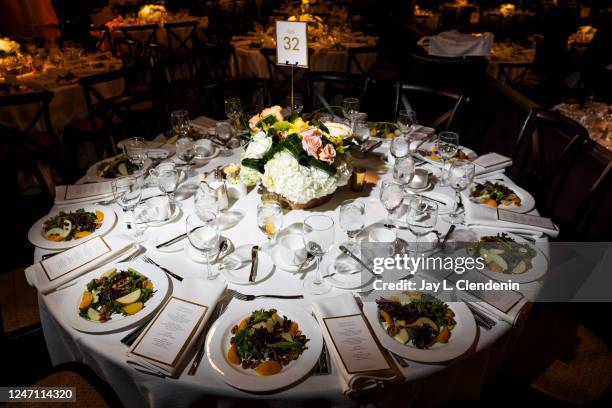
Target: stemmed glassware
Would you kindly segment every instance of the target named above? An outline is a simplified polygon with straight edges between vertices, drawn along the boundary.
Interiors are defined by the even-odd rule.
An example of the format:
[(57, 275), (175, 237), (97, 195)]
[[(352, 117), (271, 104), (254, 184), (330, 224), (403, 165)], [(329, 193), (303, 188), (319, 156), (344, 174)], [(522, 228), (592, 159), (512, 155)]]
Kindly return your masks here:
[(451, 164), (448, 175), (448, 184), (455, 192), (455, 202), (453, 211), (444, 218), (444, 220), (452, 224), (461, 224), (464, 220), (463, 214), (459, 214), (459, 208), (460, 192), (468, 188), (472, 184), (475, 173), (475, 164), (466, 160), (457, 160)]
[(317, 259), (317, 266), (314, 278), (306, 278), (303, 285), (306, 292), (315, 295), (327, 293), (331, 288), (323, 279), (321, 275), (320, 266), (322, 258), (333, 246), (335, 233), (334, 228), (334, 223), (333, 219), (325, 215), (313, 215), (305, 218), (302, 228), (303, 239), (306, 250)]
[(419, 246), (420, 238), (426, 235), (433, 230), (437, 222), (438, 212), (438, 207), (437, 203), (422, 197), (415, 196), (409, 203), (406, 216), (406, 222), (410, 231), (415, 235), (415, 256), (420, 255)]
[[(131, 211), (132, 224), (134, 221), (134, 210), (141, 200), (142, 194), (142, 179), (135, 176), (127, 176), (112, 180), (111, 186), (115, 202), (121, 206), (124, 212)], [(131, 228), (131, 224), (127, 225)]]
[(235, 127), (237, 121), (240, 117), (242, 113), (242, 108), (241, 99), (233, 97), (231, 98), (224, 99), (224, 103), (225, 113), (229, 120), (230, 119), (232, 127)]
[(187, 217), (186, 224), (187, 231), (187, 236), (192, 246), (202, 254), (206, 261), (206, 271), (207, 279), (212, 280), (217, 277), (212, 272), (210, 262), (215, 253), (218, 248), (219, 239), (220, 235), (216, 223), (216, 216), (214, 212), (210, 211), (205, 211), (200, 214), (193, 214)]
[(224, 157), (230, 151), (227, 148), (227, 143), (231, 140), (232, 136), (231, 124), (225, 121), (221, 121), (216, 123), (215, 132), (216, 136), (219, 141), (223, 143), (223, 148), (221, 152)]
[(361, 201), (354, 199), (350, 199), (344, 201), (341, 205), (339, 211), (339, 220), (341, 229), (346, 232), (349, 239), (346, 245), (348, 249), (355, 253), (359, 251), (356, 238), (359, 233), (361, 232), (365, 225), (365, 204)]
[(413, 140), (412, 136), (414, 128), (418, 123), (416, 113), (412, 110), (400, 110), (398, 117), (398, 123), (400, 130), (401, 134), (405, 137), (409, 145), (409, 151), (412, 152), (412, 144)]
[(167, 168), (159, 171), (157, 179), (159, 189), (168, 196), (170, 204), (176, 205), (175, 198), (175, 193), (179, 183), (180, 175), (179, 170), (172, 168)]
[(382, 204), (388, 212), (389, 219), (389, 223), (393, 223), (392, 219), (391, 219), (394, 214), (402, 205), (404, 200), (405, 194), (404, 189), (402, 184), (396, 181), (392, 180), (386, 180), (382, 182), (379, 198)]
[(436, 155), (442, 159), (443, 165), (441, 175), (439, 182), (439, 186), (447, 186), (447, 177), (446, 168), (448, 160), (454, 157), (458, 153), (459, 145), (459, 134), (452, 132), (444, 131), (439, 133), (435, 143), (436, 151)]
[(184, 137), (177, 140), (176, 145), (176, 154), (178, 158), (182, 161), (186, 163), (185, 167), (185, 171), (188, 175), (191, 168), (191, 163), (195, 157), (196, 153), (193, 139), (188, 137)]
[(259, 203), (257, 207), (257, 223), (259, 228), (266, 236), (271, 245), (273, 244), (282, 226), (283, 216), (283, 211), (281, 205), (277, 202), (270, 201)]
[(206, 211), (211, 211), (218, 215), (219, 211), (219, 199), (217, 191), (209, 186), (207, 183), (201, 183), (195, 196), (195, 201), (194, 205), (195, 213), (200, 216), (200, 215), (205, 216)]
[(351, 132), (352, 135), (355, 121), (359, 115), (359, 107), (360, 103), (358, 98), (348, 97), (343, 99), (342, 112), (345, 118), (349, 120)]
[(191, 125), (188, 111), (184, 110), (178, 110), (172, 112), (170, 117), (171, 121), (171, 125), (174, 132), (178, 138), (185, 137), (189, 135)]
[(139, 171), (143, 170), (144, 163), (145, 163), (148, 157), (145, 143), (145, 139), (141, 137), (134, 137), (124, 141), (123, 145), (124, 151), (129, 161), (138, 167)]
[(396, 159), (408, 156), (410, 152), (410, 143), (408, 139), (402, 134), (391, 140), (390, 147), (390, 152), (395, 159)]

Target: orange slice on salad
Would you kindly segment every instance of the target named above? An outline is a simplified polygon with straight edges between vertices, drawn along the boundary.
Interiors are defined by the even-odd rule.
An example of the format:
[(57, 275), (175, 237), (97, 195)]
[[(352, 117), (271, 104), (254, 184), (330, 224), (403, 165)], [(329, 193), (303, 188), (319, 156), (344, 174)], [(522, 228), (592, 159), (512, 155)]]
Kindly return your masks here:
[(97, 212), (95, 212), (97, 220), (101, 222), (104, 220), (104, 213), (102, 211), (98, 210), (95, 211)]
[(91, 292), (87, 291), (86, 290), (83, 294), (79, 307), (80, 310), (84, 310), (86, 309), (92, 304), (93, 300), (93, 296)]
[(123, 311), (128, 315), (132, 315), (138, 312), (143, 309), (144, 305), (142, 302), (134, 302), (123, 307)]
[(228, 361), (232, 364), (238, 365), (241, 364), (241, 360), (237, 352), (237, 347), (235, 343), (234, 344), (233, 343), (228, 351), (227, 356)]
[(268, 376), (273, 375), (279, 373), (282, 369), (282, 365), (278, 362), (274, 360), (268, 360), (270, 361), (265, 361), (259, 364), (255, 369), (256, 373), (261, 376)]
[(89, 231), (78, 231), (80, 232), (76, 232), (74, 235), (75, 238), (82, 238), (91, 234), (91, 232)]
[(64, 240), (62, 239), (64, 238), (57, 234), (52, 234), (45, 237), (48, 239), (48, 240), (58, 242)]

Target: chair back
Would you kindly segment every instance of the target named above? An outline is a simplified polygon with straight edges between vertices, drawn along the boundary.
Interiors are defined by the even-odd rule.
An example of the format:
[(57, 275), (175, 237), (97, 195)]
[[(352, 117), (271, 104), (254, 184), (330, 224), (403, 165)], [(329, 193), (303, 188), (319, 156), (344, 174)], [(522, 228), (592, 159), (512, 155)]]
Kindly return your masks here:
[(356, 97), (362, 101), (367, 91), (368, 81), (367, 77), (361, 75), (348, 73), (326, 72), (309, 72), (305, 75), (307, 86), (307, 108), (311, 110), (324, 110), (333, 114), (338, 114), (337, 108), (342, 106), (343, 99), (346, 97)]
[[(222, 41), (224, 42), (200, 44), (198, 51), (202, 68), (202, 72), (206, 73), (207, 79), (217, 80), (226, 79), (232, 77), (240, 77), (239, 68), (234, 47), (228, 42)], [(234, 71), (232, 76), (232, 62)]]
[(185, 22), (166, 23), (164, 26), (167, 34), (168, 46), (167, 44), (169, 54), (184, 52), (189, 52), (193, 51), (194, 41), (199, 23), (196, 21), (187, 21)]
[(114, 46), (116, 53), (121, 59), (124, 65), (125, 66), (129, 66), (137, 63), (141, 58), (144, 52), (142, 43), (140, 41), (125, 37), (117, 37), (114, 42)]
[[(27, 105), (35, 106), (34, 113), (29, 119), (24, 127), (20, 129), (16, 127), (10, 129), (15, 132), (19, 133), (20, 138), (17, 142), (22, 142), (24, 138), (28, 136), (41, 121), (46, 132), (54, 133), (50, 117), (49, 106), (54, 96), (53, 92), (47, 91), (35, 91), (37, 92), (18, 93), (14, 94), (0, 95), (0, 108), (9, 107), (13, 107), (19, 109)], [(7, 131), (10, 128), (4, 127)]]
[[(290, 88), (291, 78), (291, 66), (277, 65), (276, 56), (276, 49), (270, 48), (261, 48), (260, 52), (265, 58), (268, 70), (269, 77), (276, 91), (285, 91)], [(303, 69), (294, 72), (294, 83), (298, 81), (305, 73), (309, 72), (309, 68)], [(309, 48), (308, 53), (308, 57), (309, 61), (312, 61), (312, 57), (314, 53), (314, 50)]]
[(129, 26), (119, 27), (124, 36), (129, 39), (141, 42), (144, 50), (148, 47), (151, 42), (157, 42), (157, 31), (159, 27), (155, 23), (150, 25)]
[(263, 108), (271, 105), (269, 80), (260, 78), (234, 78), (219, 81), (208, 85), (203, 88), (203, 93), (208, 103), (206, 111), (207, 116), (217, 119), (223, 119), (225, 116), (224, 100), (230, 97), (236, 97), (241, 99), (243, 110), (246, 114), (259, 112)]
[(103, 52), (110, 51), (114, 57), (116, 53), (114, 45), (108, 26), (104, 25), (96, 25), (98, 26), (92, 24), (89, 30), (92, 36), (98, 40), (96, 40), (95, 49), (99, 52)]
[[(379, 58), (379, 48), (376, 46), (362, 46), (360, 47), (351, 47), (347, 49), (348, 56), (346, 72), (349, 73), (356, 73), (362, 75), (371, 75), (377, 71)], [(373, 56), (373, 59), (369, 65), (369, 61)]]
[(131, 67), (124, 68), (92, 75), (80, 78), (79, 83), (83, 90), (88, 112), (91, 128), (96, 129), (98, 128), (96, 119), (101, 119), (105, 125), (110, 125), (112, 119), (114, 115), (111, 99), (104, 96), (99, 89), (100, 86), (118, 80), (124, 80), (127, 86), (128, 79)]
[(498, 70), (497, 79), (512, 86), (519, 84), (524, 81), (532, 67), (533, 67), (533, 63), (498, 63)]
[(396, 92), (394, 118), (396, 118), (401, 109), (412, 110), (417, 113), (420, 124), (431, 127), (437, 130), (447, 130), (452, 129), (464, 104), (468, 103), (469, 99), (463, 95), (419, 85), (398, 82), (395, 84)]

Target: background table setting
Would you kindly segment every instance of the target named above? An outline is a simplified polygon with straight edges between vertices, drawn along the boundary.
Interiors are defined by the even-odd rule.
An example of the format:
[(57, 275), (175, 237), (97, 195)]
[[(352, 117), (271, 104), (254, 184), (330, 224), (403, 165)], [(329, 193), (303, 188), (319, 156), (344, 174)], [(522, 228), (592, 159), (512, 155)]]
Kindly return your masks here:
[[(221, 400), (262, 399), (287, 404), (321, 399), (334, 406), (351, 406), (373, 394), (379, 401), (438, 405), (447, 400), (476, 397), (486, 378), (498, 368), (520, 332), (531, 294), (538, 293), (549, 260), (539, 247), (559, 231), (544, 223), (525, 224), (522, 214), (538, 215), (533, 198), (503, 173), (512, 160), (496, 153), (478, 155), (460, 144), (459, 136), (451, 132), (423, 133), (423, 126), (399, 122), (394, 133), (372, 149), (361, 149), (368, 139), (379, 140), (376, 128), (365, 137), (355, 137), (351, 165), (353, 177), (344, 179), (325, 200), (293, 203), (277, 189), (282, 181), (267, 174), (280, 156), (291, 169), (291, 159), (278, 152), (267, 164), (259, 182), (245, 163), (256, 165), (270, 146), (264, 137), (270, 120), (286, 129), (284, 149), (293, 149), (290, 138), (300, 136), (306, 153), (337, 165), (340, 175), (349, 156), (339, 150), (330, 160), (330, 144), (318, 147), (317, 136), (341, 143), (349, 137), (360, 107), (346, 103), (344, 113), (351, 126), (326, 122), (321, 129), (285, 114), (280, 107), (267, 108), (249, 122), (253, 135), (247, 144), (232, 142), (217, 121), (201, 117), (190, 123), (183, 114), (172, 114), (176, 141), (161, 136), (154, 141), (126, 140), (122, 145), (125, 168), (108, 178), (84, 176), (76, 185), (58, 187), (56, 202), (50, 213), (32, 226), (28, 239), (36, 247), (34, 264), (25, 271), (29, 283), (37, 288), (43, 330), (53, 364), (78, 360), (90, 366), (111, 385), (126, 406), (188, 406), (208, 398)], [(357, 241), (387, 245), (401, 241), (434, 248), (441, 242), (462, 242), (468, 234), (476, 239), (503, 233), (534, 250), (534, 270), (524, 271), (520, 297), (503, 309), (469, 293), (442, 306), (454, 328), (447, 338), (430, 347), (418, 348), (390, 336), (375, 302), (379, 295), (368, 284), (368, 272), (351, 259)], [(279, 360), (260, 361), (263, 357), (244, 357), (245, 335), (263, 327), (291, 352), (276, 350)], [(431, 210), (427, 226), (415, 213)], [(152, 161), (147, 153), (161, 150), (167, 153)], [(491, 279), (502, 280), (508, 275), (490, 272)], [(514, 218), (497, 219), (505, 208)], [(202, 134), (194, 143), (192, 129), (199, 128)], [(498, 200), (487, 188), (504, 191)], [(413, 279), (427, 281), (435, 278), (420, 274)], [(106, 300), (121, 293), (114, 303)], [(107, 168), (103, 162), (92, 168)]]

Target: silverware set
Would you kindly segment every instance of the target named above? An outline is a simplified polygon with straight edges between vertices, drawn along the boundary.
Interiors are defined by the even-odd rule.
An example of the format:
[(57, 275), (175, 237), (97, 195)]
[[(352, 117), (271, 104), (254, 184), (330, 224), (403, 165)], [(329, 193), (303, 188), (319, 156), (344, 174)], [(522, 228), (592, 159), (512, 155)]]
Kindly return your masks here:
[(149, 257), (145, 255), (142, 258), (144, 262), (151, 264), (158, 267), (159, 268), (167, 274), (175, 279), (182, 282), (183, 278), (181, 276), (160, 265)]
[(200, 345), (195, 355), (194, 360), (191, 366), (188, 371), (188, 375), (193, 376), (196, 372), (199, 366), (204, 355), (205, 345), (205, 341), (207, 334), (210, 329), (212, 325), (226, 310), (228, 305), (231, 300), (231, 297), (228, 301), (220, 300), (208, 321), (200, 336)]
[(303, 295), (274, 295), (270, 294), (258, 295), (244, 294), (231, 289), (226, 290), (233, 298), (244, 301), (251, 301), (257, 298), (264, 298), (285, 299), (303, 299)]
[(493, 328), (496, 324), (494, 320), (490, 318), (473, 306), (468, 302), (466, 302), (467, 307), (468, 307), (474, 316), (477, 325), (485, 329), (485, 330), (489, 330)]

